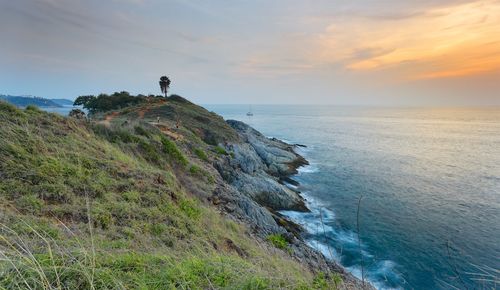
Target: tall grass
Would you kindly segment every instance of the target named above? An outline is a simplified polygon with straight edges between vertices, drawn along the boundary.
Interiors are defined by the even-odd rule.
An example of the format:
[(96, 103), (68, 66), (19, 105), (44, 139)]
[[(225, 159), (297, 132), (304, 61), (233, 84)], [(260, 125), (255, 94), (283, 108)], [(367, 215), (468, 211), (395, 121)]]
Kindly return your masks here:
[[(22, 111), (0, 102), (0, 228), (0, 289), (255, 289), (325, 289), (323, 285), (331, 285), (328, 276), (316, 275), (309, 269), (291, 258), (287, 251), (277, 249), (264, 240), (255, 240), (244, 226), (220, 214), (200, 201), (180, 182), (179, 177), (203, 183), (200, 174), (211, 169), (207, 164), (191, 171), (175, 170), (179, 165), (198, 164), (199, 160), (192, 160), (182, 143), (162, 142), (162, 134), (153, 128), (146, 133), (133, 127), (114, 131), (113, 127), (105, 128), (33, 110)], [(149, 153), (141, 147), (142, 143), (156, 146)], [(160, 159), (151, 158), (158, 155)]]

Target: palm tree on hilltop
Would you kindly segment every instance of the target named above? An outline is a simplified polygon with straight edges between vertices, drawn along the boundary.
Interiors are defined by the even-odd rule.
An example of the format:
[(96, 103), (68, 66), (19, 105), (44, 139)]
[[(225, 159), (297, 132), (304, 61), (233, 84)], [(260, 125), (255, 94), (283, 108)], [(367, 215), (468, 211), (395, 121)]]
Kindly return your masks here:
[(169, 78), (166, 76), (162, 76), (159, 82), (162, 93), (167, 97), (167, 92), (169, 88), (171, 82)]

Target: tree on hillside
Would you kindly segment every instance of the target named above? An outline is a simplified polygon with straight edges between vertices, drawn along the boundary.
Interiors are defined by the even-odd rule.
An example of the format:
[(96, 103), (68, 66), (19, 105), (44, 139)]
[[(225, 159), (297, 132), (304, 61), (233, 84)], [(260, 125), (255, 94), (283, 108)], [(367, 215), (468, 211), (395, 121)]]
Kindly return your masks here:
[(84, 96), (80, 96), (74, 101), (73, 106), (81, 106), (85, 107), (90, 103), (96, 100), (96, 97), (92, 95), (86, 95)]
[(159, 82), (162, 93), (167, 97), (167, 92), (169, 88), (171, 82), (169, 78), (166, 76), (162, 76)]
[(70, 117), (78, 119), (84, 119), (86, 118), (85, 114), (86, 113), (79, 109), (72, 109), (69, 114), (69, 118)]
[(142, 95), (137, 96), (133, 96), (129, 93), (125, 91), (120, 92), (116, 92), (111, 95), (103, 94), (97, 96), (81, 96), (76, 99), (74, 103), (74, 106), (81, 105), (90, 112), (88, 114), (93, 114), (97, 112), (102, 112), (124, 108), (130, 106), (136, 105), (146, 101), (146, 97)]

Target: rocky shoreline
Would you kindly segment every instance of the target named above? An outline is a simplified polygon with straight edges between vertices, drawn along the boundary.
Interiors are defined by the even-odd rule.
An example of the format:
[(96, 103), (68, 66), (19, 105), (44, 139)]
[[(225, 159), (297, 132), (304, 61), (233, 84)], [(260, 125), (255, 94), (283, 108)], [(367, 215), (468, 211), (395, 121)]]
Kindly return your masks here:
[(227, 124), (237, 132), (241, 141), (221, 144), (232, 155), (215, 162), (214, 167), (218, 171), (224, 182), (218, 182), (216, 190), (210, 200), (223, 213), (243, 222), (249, 226), (252, 235), (257, 239), (264, 240), (271, 234), (281, 234), (289, 244), (291, 256), (302, 264), (307, 265), (313, 272), (339, 273), (344, 280), (343, 289), (374, 289), (366, 282), (364, 284), (335, 262), (327, 259), (321, 253), (307, 245), (302, 237), (303, 228), (280, 214), (280, 210), (289, 210), (305, 212), (309, 211), (299, 191), (292, 189), (284, 183), (299, 185), (291, 177), (298, 173), (298, 168), (309, 164), (307, 160), (296, 152), (295, 148), (305, 146), (300, 144), (291, 145), (275, 138), (268, 138), (243, 122), (228, 119)]

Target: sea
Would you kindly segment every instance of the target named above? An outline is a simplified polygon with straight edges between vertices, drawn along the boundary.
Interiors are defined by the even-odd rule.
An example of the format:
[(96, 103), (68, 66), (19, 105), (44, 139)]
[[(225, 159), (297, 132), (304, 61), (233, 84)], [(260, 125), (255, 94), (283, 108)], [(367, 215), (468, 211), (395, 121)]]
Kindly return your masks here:
[(70, 112), (73, 109), (77, 108), (82, 110), (84, 109), (80, 106), (69, 106), (65, 105), (67, 106), (55, 107), (41, 107), (42, 110), (50, 112), (59, 114), (65, 116), (67, 116)]
[(379, 289), (496, 289), (500, 283), (500, 108), (404, 108), (268, 105), (252, 106), (253, 116), (246, 116), (249, 107), (245, 105), (205, 105), (206, 108), (227, 118), (244, 121), (267, 136), (279, 138), (289, 143), (307, 145), (297, 149), (311, 164), (301, 168), (293, 178), (300, 183), (298, 188), (312, 212), (306, 213), (287, 211), (281, 213), (303, 226), (307, 243), (322, 252), (328, 258), (338, 262), (354, 275), (369, 282)]

